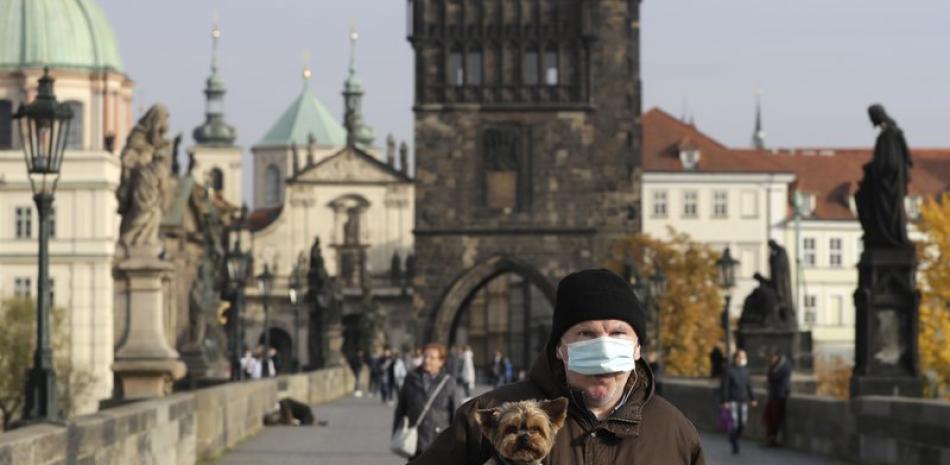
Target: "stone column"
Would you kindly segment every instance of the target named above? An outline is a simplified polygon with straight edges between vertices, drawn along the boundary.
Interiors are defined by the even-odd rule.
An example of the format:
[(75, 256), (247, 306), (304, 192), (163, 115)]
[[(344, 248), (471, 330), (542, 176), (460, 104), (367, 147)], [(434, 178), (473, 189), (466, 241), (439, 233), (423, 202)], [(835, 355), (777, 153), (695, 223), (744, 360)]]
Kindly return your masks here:
[(119, 261), (113, 270), (116, 283), (116, 318), (120, 318), (119, 325), (124, 329), (117, 345), (113, 370), (118, 377), (120, 385), (117, 389), (122, 399), (139, 399), (165, 396), (171, 393), (173, 382), (185, 376), (186, 368), (179, 358), (178, 352), (169, 345), (166, 338), (164, 317), (165, 305), (162, 282), (165, 277), (174, 271), (174, 266), (170, 263), (157, 258), (157, 254), (130, 254), (129, 258)]

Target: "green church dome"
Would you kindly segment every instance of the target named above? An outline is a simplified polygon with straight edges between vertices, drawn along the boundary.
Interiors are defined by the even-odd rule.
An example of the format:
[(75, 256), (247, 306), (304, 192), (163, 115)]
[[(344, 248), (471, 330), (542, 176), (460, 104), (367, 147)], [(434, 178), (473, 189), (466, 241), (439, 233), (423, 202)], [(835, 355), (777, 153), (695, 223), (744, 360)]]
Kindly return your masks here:
[(106, 70), (124, 72), (114, 33), (106, 17), (98, 5), (92, 0), (0, 0), (0, 69), (18, 69), (43, 67)]

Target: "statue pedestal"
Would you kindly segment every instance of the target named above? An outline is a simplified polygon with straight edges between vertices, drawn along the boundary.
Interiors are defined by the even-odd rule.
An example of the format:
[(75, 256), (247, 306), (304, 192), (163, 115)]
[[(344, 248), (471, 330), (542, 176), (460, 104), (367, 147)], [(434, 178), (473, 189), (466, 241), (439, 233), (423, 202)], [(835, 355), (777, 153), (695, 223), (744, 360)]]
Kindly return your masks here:
[(325, 367), (333, 367), (346, 366), (346, 361), (343, 354), (342, 349), (344, 341), (343, 330), (342, 324), (334, 323), (329, 325), (326, 332), (327, 348), (325, 363)]
[(918, 397), (922, 395), (922, 381), (919, 368), (918, 341), (917, 342), (920, 294), (916, 287), (915, 275), (917, 266), (915, 249), (911, 246), (903, 248), (864, 250), (859, 266), (859, 285), (854, 295), (856, 311), (855, 340), (855, 365), (851, 382), (851, 397), (874, 395)]
[(190, 347), (182, 350), (181, 357), (187, 368), (188, 383), (197, 386), (202, 386), (212, 384), (216, 384), (229, 381), (231, 373), (230, 362), (223, 355), (215, 356), (209, 355), (205, 351), (198, 347)]
[(770, 353), (777, 349), (784, 354), (791, 362), (794, 370), (810, 372), (813, 367), (812, 358), (811, 335), (810, 331), (800, 331), (788, 329), (758, 328), (744, 328), (737, 331), (737, 346), (747, 352), (749, 371), (754, 374), (766, 374), (768, 370)]
[(130, 254), (129, 258), (121, 261), (115, 266), (114, 273), (116, 284), (116, 316), (124, 330), (117, 345), (113, 370), (120, 381), (119, 391), (123, 399), (138, 399), (164, 396), (171, 393), (174, 381), (183, 377), (186, 371), (185, 365), (179, 360), (179, 355), (168, 343), (165, 332), (163, 280), (174, 268), (172, 264), (161, 260), (150, 250)]

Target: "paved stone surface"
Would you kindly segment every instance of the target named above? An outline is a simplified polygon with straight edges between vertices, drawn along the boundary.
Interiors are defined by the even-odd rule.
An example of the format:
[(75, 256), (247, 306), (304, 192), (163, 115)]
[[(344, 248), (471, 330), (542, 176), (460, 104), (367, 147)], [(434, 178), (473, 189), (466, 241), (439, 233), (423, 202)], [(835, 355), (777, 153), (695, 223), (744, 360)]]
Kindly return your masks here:
[[(245, 442), (218, 460), (217, 465), (397, 465), (405, 462), (388, 452), (388, 442), (392, 419), (392, 407), (382, 404), (378, 398), (356, 398), (350, 397), (335, 403), (314, 407), (316, 419), (329, 421), (328, 426), (298, 427), (268, 427), (261, 433)], [(756, 443), (746, 441), (743, 445), (739, 456), (731, 455), (727, 439), (722, 434), (704, 434), (702, 438), (708, 465), (772, 464), (777, 465), (834, 465), (842, 463), (783, 449), (762, 448)]]

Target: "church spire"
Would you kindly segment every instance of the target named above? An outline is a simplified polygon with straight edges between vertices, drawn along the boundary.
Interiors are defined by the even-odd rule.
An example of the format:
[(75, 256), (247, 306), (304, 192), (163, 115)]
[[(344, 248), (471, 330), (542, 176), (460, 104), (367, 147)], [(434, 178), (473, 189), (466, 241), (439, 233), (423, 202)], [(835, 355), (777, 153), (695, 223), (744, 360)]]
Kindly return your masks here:
[(201, 145), (223, 145), (228, 146), (233, 145), (236, 135), (235, 129), (225, 123), (224, 118), (223, 103), (226, 90), (218, 68), (218, 44), (221, 34), (216, 17), (211, 32), (212, 40), (211, 74), (206, 81), (206, 87), (204, 92), (206, 97), (206, 119), (204, 123), (194, 129), (193, 136), (196, 142)]
[(763, 127), (761, 107), (761, 91), (756, 92), (756, 108), (754, 132), (752, 138), (752, 147), (760, 150), (765, 149), (766, 135), (765, 131)]
[(364, 94), (361, 80), (357, 76), (355, 63), (356, 47), (359, 35), (354, 26), (350, 33), (351, 51), (348, 75), (344, 83), (343, 97), (345, 106), (344, 123), (347, 133), (347, 145), (365, 148), (372, 146), (374, 138), (373, 130), (364, 123), (361, 109), (362, 99)]

